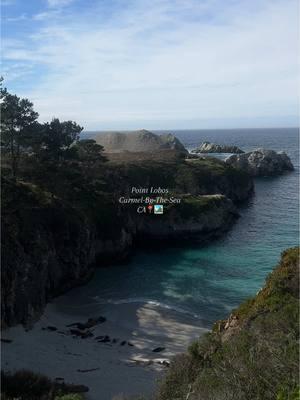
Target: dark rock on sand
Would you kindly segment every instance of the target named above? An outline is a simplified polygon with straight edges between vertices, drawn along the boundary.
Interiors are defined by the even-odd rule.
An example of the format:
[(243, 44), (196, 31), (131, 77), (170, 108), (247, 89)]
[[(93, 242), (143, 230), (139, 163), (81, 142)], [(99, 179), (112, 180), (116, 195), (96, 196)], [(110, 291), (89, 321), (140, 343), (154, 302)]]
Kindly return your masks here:
[(94, 336), (92, 332), (88, 331), (82, 331), (78, 329), (70, 329), (70, 333), (74, 336), (81, 337), (83, 339), (90, 337), (93, 337)]
[(158, 347), (154, 349), (153, 348), (152, 352), (157, 352), (155, 353), (161, 352), (165, 350), (165, 347)]
[(90, 372), (96, 371), (101, 369), (99, 368), (93, 368), (91, 369), (87, 369), (85, 370), (81, 369), (77, 369), (77, 372), (85, 373)]
[(87, 329), (95, 326), (98, 324), (104, 323), (106, 320), (106, 318), (101, 316), (98, 318), (90, 318), (84, 323), (78, 322), (67, 325), (67, 327), (76, 327), (81, 330)]
[(103, 336), (102, 335), (101, 339), (98, 340), (98, 343), (107, 343), (111, 341), (110, 337), (107, 335)]
[(49, 331), (57, 331), (57, 328), (54, 326), (48, 326), (45, 328)]

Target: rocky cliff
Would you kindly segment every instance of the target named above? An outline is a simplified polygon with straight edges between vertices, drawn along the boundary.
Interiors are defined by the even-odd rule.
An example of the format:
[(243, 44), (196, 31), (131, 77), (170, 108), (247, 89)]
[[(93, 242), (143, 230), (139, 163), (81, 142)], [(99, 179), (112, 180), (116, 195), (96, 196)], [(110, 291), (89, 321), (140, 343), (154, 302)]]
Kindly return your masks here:
[(188, 399), (193, 400), (222, 400), (226, 399), (245, 400), (262, 399), (266, 400), (299, 399), (299, 376), (298, 372), (299, 348), (299, 248), (293, 248), (283, 253), (280, 263), (267, 279), (265, 286), (253, 297), (234, 310), (226, 320), (217, 322), (210, 333), (202, 338), (191, 346), (188, 353), (175, 358), (157, 396), (158, 400)]
[[(201, 242), (220, 235), (231, 226), (237, 216), (237, 211), (233, 202), (250, 196), (252, 189), (252, 182), (248, 175), (224, 164), (198, 160), (193, 164), (187, 162), (163, 164), (150, 162), (138, 164), (106, 166), (102, 176), (105, 182), (106, 192), (98, 192), (86, 201), (85, 197), (79, 202), (67, 200), (54, 195), (34, 184), (22, 181), (16, 182), (4, 178), (2, 188), (2, 307), (2, 323), (3, 327), (19, 323), (27, 323), (39, 316), (48, 301), (53, 297), (89, 279), (96, 267), (128, 257), (131, 251), (147, 237), (151, 237), (154, 241), (169, 240), (196, 240)], [(167, 207), (164, 215), (138, 215), (135, 206), (121, 205), (118, 201), (119, 194), (128, 195), (133, 184), (140, 187), (157, 186), (168, 187), (172, 193), (182, 200), (180, 204)]]
[(1, 281), (2, 313), (2, 323), (3, 327), (19, 323), (25, 323), (33, 319), (40, 313), (51, 298), (87, 280), (93, 272), (93, 265), (96, 261), (96, 256), (101, 255), (104, 261), (108, 259), (113, 260), (125, 257), (132, 240), (132, 236), (116, 224), (113, 237), (107, 233), (106, 238), (96, 225), (91, 223), (84, 214), (44, 192), (37, 191), (35, 187), (21, 183), (17, 184), (5, 180), (2, 185), (3, 200), (2, 209), (2, 277)]

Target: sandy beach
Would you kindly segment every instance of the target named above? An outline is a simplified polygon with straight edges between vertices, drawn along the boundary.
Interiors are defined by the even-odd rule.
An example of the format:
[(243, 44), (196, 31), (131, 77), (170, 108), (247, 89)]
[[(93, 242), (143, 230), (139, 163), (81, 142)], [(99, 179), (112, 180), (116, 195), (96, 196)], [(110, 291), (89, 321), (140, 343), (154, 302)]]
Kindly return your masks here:
[[(95, 303), (79, 305), (71, 302), (72, 296), (66, 295), (60, 297), (48, 305), (42, 317), (31, 329), (26, 331), (22, 326), (13, 327), (3, 333), (3, 338), (12, 340), (12, 343), (2, 343), (2, 368), (11, 371), (24, 368), (45, 374), (52, 378), (62, 378), (69, 383), (82, 384), (90, 387), (86, 397), (90, 400), (110, 400), (121, 394), (128, 395), (149, 394), (153, 393), (157, 379), (161, 379), (168, 367), (169, 360), (176, 354), (184, 351), (191, 342), (207, 330), (201, 327), (201, 321), (191, 316), (150, 303), (133, 302), (121, 304), (100, 304)], [(100, 315), (107, 320), (88, 329), (93, 334), (85, 339), (71, 334), (69, 325), (78, 322), (84, 323), (90, 318), (98, 318)]]

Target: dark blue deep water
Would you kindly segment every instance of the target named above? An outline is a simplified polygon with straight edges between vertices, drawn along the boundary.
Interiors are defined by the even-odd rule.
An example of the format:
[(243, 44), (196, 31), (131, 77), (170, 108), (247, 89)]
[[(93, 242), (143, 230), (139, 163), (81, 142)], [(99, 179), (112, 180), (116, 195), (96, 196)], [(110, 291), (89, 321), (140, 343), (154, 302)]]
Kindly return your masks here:
[(167, 248), (163, 251), (153, 252), (139, 251), (134, 255), (129, 264), (98, 270), (94, 279), (85, 288), (92, 297), (97, 296), (98, 301), (115, 303), (142, 301), (146, 300), (195, 315), (200, 318), (205, 326), (209, 327), (216, 320), (224, 317), (244, 299), (256, 293), (263, 284), (266, 277), (279, 260), (280, 254), (284, 249), (298, 244), (298, 184), (299, 174), (298, 129), (280, 129), (201, 130), (172, 131), (188, 148), (192, 148), (204, 141), (236, 145), (247, 151), (259, 147), (284, 151), (290, 156), (295, 167), (295, 171), (278, 177), (255, 179), (255, 194), (251, 200), (240, 208), (241, 217), (230, 232), (222, 238), (204, 247)]

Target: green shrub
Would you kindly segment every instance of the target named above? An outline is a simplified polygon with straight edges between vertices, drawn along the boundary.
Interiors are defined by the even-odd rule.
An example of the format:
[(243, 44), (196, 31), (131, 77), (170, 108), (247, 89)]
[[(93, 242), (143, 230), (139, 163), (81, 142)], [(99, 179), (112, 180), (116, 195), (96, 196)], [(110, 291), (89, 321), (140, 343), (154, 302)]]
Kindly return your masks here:
[(83, 400), (84, 398), (81, 393), (86, 392), (88, 388), (81, 385), (71, 385), (64, 383), (59, 383), (52, 381), (44, 375), (25, 370), (21, 370), (14, 373), (9, 373), (1, 371), (1, 398), (8, 400)]
[(33, 373), (29, 371), (24, 370), (20, 370), (13, 374), (5, 374), (1, 371), (1, 389), (8, 398), (13, 398), (30, 399), (34, 400), (35, 399), (40, 400), (44, 396), (50, 392), (52, 385), (51, 380), (44, 376), (40, 374)]

